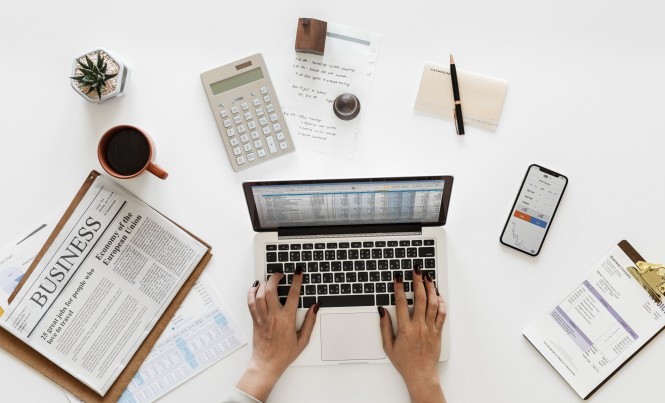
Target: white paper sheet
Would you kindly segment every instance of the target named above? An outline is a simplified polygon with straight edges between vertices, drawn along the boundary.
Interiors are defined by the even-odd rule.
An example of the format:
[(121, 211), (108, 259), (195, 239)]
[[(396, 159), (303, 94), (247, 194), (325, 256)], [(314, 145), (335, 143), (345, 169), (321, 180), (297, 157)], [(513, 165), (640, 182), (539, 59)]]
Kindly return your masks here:
[[(288, 90), (280, 95), (281, 105), (292, 136), (297, 145), (325, 153), (353, 159), (355, 155), (357, 138), (359, 134), (371, 87), (374, 69), (378, 54), (380, 35), (375, 33), (328, 22), (325, 52), (322, 56), (304, 53), (294, 53), (286, 80), (288, 84)], [(334, 98), (344, 93), (352, 93), (359, 99), (361, 107), (359, 116), (349, 121), (344, 121), (336, 117), (332, 108)]]
[(37, 225), (33, 226), (31, 230), (27, 232), (16, 241), (6, 246), (0, 250), (0, 309), (6, 311), (8, 307), (7, 300), (23, 277), (32, 262), (51, 233), (61, 214), (55, 214)]

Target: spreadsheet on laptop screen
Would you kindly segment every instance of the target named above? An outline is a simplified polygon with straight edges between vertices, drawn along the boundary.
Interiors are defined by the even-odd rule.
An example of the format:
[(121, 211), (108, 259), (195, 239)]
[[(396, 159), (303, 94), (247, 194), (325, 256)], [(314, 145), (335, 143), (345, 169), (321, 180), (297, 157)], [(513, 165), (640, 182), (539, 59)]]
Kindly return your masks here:
[(262, 227), (287, 227), (415, 223), (435, 223), (439, 219), (444, 191), (445, 180), (425, 180), (382, 182), (357, 182), (302, 184), (289, 184), (253, 186), (252, 190), (258, 216)]

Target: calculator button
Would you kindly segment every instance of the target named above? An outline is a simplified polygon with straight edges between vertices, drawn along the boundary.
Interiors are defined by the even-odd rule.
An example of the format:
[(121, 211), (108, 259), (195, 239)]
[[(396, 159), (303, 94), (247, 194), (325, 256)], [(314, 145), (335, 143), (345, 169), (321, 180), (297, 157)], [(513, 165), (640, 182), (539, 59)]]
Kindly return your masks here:
[(265, 135), (268, 135), (271, 131), (270, 127), (268, 126), (266, 126), (262, 128), (264, 136)]
[(274, 123), (273, 125), (273, 129), (276, 131), (280, 131), (281, 129), (281, 125), (278, 123)]
[(227, 128), (231, 127), (231, 123), (232, 124), (230, 119), (227, 119), (223, 121), (223, 124), (225, 128)]
[(271, 99), (269, 95), (265, 95), (263, 98), (264, 102), (268, 103), (268, 101), (269, 103)]
[(261, 117), (259, 120), (259, 123), (263, 126), (267, 124), (268, 122), (268, 121), (265, 117)]
[(279, 143), (280, 149), (282, 149), (283, 150), (288, 148), (287, 142), (285, 141)]
[(233, 128), (230, 128), (226, 130), (227, 136), (230, 137), (235, 136), (235, 132)]
[(261, 158), (265, 156), (266, 154), (264, 149), (259, 149), (257, 152), (258, 157)]
[(230, 139), (230, 144), (235, 147), (236, 146), (239, 144), (238, 139), (234, 137)]
[(245, 143), (243, 147), (245, 152), (248, 152), (252, 150), (252, 145), (248, 143), (246, 145)]
[(277, 114), (273, 113), (274, 114), (270, 114), (270, 121), (273, 122), (277, 121), (278, 119)]
[(240, 165), (245, 163), (245, 158), (242, 156), (240, 156), (236, 158), (238, 164)]
[(256, 111), (256, 115), (259, 116), (263, 116), (265, 112), (264, 112), (263, 108), (257, 108)]
[(241, 141), (244, 143), (248, 142), (249, 140), (248, 136), (245, 134), (241, 136), (240, 137)]
[(270, 113), (274, 112), (275, 109), (273, 105), (272, 104), (268, 104), (266, 107), (267, 112)]
[(237, 114), (239, 111), (238, 107), (237, 106), (233, 106), (231, 109), (231, 111), (233, 114)]
[(261, 87), (260, 90), (261, 94), (267, 94), (268, 90), (267, 92), (267, 87), (263, 86), (265, 87)]
[(247, 155), (247, 159), (248, 161), (252, 161), (256, 159), (256, 157), (254, 153), (248, 153)]
[(234, 155), (238, 156), (238, 154), (239, 156), (242, 152), (240, 147), (235, 147), (233, 150)]
[(258, 131), (254, 131), (256, 130), (252, 131), (251, 130), (251, 134), (250, 132), (252, 138), (254, 139), (258, 139), (259, 138), (259, 134)]
[(254, 121), (252, 120), (251, 119), (248, 123), (248, 128), (251, 130), (256, 128), (256, 125)]
[(220, 114), (222, 118), (224, 118), (228, 117), (228, 112), (227, 110), (224, 110), (220, 111)]
[(277, 149), (274, 140), (272, 136), (267, 136), (266, 138), (266, 142), (271, 153), (273, 153), (277, 152)]
[(248, 110), (249, 106), (247, 103), (242, 103), (241, 106), (242, 110), (244, 111)]
[(238, 124), (242, 122), (242, 117), (240, 115), (236, 115), (233, 120), (234, 120), (235, 125), (236, 124)]
[(237, 125), (237, 130), (239, 134), (246, 132), (245, 126), (243, 125), (239, 125), (238, 127)]
[(260, 100), (257, 98), (256, 97), (253, 101), (253, 105), (258, 107), (260, 104)]
[(286, 137), (284, 135), (281, 131), (276, 133), (276, 138), (281, 141), (282, 140)]
[(252, 119), (253, 118), (253, 114), (252, 116), (251, 112), (246, 112), (244, 115), (245, 120), (248, 121)]
[(254, 143), (255, 148), (261, 148), (263, 146), (261, 140), (255, 140)]

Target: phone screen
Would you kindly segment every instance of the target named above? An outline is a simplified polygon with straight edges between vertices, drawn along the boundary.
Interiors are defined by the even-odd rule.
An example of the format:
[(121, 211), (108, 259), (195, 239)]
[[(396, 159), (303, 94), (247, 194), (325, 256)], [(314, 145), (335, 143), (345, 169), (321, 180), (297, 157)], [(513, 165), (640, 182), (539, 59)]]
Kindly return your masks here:
[(534, 164), (530, 166), (523, 181), (522, 185), (501, 236), (501, 243), (514, 248), (533, 256), (538, 255), (568, 181), (565, 176)]

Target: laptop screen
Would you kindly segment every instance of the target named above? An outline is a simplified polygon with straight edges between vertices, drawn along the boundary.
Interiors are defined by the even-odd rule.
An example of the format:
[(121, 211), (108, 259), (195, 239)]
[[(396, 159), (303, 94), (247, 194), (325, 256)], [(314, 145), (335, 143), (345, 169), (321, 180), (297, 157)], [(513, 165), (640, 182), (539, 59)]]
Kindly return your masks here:
[(449, 176), (385, 178), (264, 182), (249, 182), (243, 184), (254, 229), (260, 231), (299, 227), (400, 224), (443, 225), (445, 221), (453, 178)]

